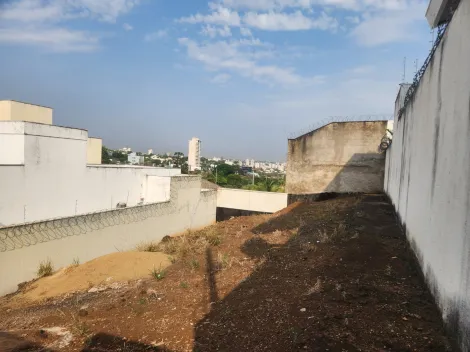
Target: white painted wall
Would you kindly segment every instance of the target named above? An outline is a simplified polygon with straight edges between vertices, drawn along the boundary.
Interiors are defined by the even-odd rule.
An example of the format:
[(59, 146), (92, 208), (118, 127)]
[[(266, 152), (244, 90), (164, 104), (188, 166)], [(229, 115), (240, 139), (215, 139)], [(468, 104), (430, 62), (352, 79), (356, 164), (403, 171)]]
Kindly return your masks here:
[(420, 261), (427, 281), (436, 298), (451, 331), (459, 336), (462, 351), (470, 351), (470, 42), (468, 38), (470, 31), (470, 1), (462, 0), (439, 46), (418, 87), (414, 98), (407, 106), (402, 118), (395, 121), (393, 143), (387, 153), (385, 188), (395, 206), (406, 229), (408, 238)]
[(217, 207), (245, 210), (252, 211), (271, 213), (279, 211), (287, 206), (287, 200), (288, 196), (287, 193), (265, 192), (242, 190), (235, 189), (219, 188), (217, 191)]
[(48, 125), (20, 122), (0, 122), (0, 146), (5, 146), (0, 155), (0, 226), (16, 224), (74, 215), (115, 208), (118, 202), (123, 202), (130, 206), (148, 202), (145, 196), (149, 196), (152, 202), (162, 199), (159, 195), (151, 195), (156, 190), (146, 191), (147, 176), (173, 176), (181, 173), (179, 169), (123, 166), (87, 165), (87, 148), (88, 136), (87, 131)]
[[(216, 191), (201, 191), (201, 182), (199, 177), (185, 176), (176, 176), (171, 178), (171, 199), (166, 202), (100, 213), (100, 216), (89, 215), (56, 221), (56, 227), (52, 224), (22, 225), (12, 229), (6, 228), (0, 229), (0, 295), (15, 291), (19, 283), (35, 278), (39, 262), (50, 259), (56, 269), (71, 265), (74, 258), (78, 258), (82, 263), (103, 255), (121, 250), (133, 250), (139, 243), (151, 241), (160, 241), (164, 236), (181, 233), (189, 229), (197, 229), (214, 223), (216, 219)], [(12, 240), (7, 238), (13, 236)]]

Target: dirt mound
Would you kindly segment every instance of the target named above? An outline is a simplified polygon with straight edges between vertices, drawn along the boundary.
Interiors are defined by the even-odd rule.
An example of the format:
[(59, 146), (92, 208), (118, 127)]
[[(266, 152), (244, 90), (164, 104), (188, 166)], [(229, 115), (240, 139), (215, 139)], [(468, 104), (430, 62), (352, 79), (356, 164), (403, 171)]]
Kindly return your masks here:
[(66, 293), (87, 290), (93, 287), (101, 285), (107, 285), (116, 282), (125, 282), (145, 277), (149, 277), (150, 272), (154, 267), (158, 269), (163, 269), (170, 265), (167, 255), (162, 253), (136, 252), (119, 252), (103, 256), (92, 260), (81, 265), (68, 267), (58, 271), (52, 276), (39, 279), (30, 285), (21, 297), (33, 301), (41, 300), (47, 298), (59, 296)]

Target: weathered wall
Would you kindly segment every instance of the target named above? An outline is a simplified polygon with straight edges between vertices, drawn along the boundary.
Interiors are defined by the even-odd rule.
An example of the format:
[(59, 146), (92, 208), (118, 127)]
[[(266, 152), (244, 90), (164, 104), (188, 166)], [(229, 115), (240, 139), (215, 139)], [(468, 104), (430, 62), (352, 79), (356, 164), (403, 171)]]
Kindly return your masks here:
[(458, 335), (462, 351), (470, 351), (470, 125), (470, 42), (468, 36), (470, 32), (470, 1), (466, 0), (461, 2), (415, 93), (400, 119), (395, 121), (393, 143), (387, 153), (387, 179), (385, 187), (405, 227), (409, 240), (421, 263), (425, 277), (441, 309), (450, 331)]
[(267, 213), (273, 213), (279, 211), (287, 206), (287, 199), (288, 195), (286, 193), (266, 192), (252, 191), (235, 189), (219, 188), (217, 191), (217, 207), (243, 210)]
[(374, 121), (372, 122), (346, 122), (332, 123), (288, 142), (288, 153), (286, 183), (286, 192), (293, 194), (303, 194), (327, 192), (381, 192), (383, 188), (383, 183), (385, 160), (385, 155), (377, 153), (379, 144), (386, 131), (387, 121)]
[(52, 124), (53, 109), (46, 107), (14, 101), (5, 100), (7, 101), (0, 101), (0, 120), (21, 121), (26, 121), (45, 124)]
[(96, 211), (116, 208), (117, 203), (123, 202), (130, 206), (148, 202), (147, 197), (153, 202), (161, 196), (149, 194), (154, 187), (147, 192), (147, 182), (160, 182), (155, 179), (147, 180), (147, 176), (171, 176), (180, 174), (180, 169), (122, 166), (94, 165), (87, 166), (87, 131), (41, 124), (18, 122), (0, 122), (0, 146), (6, 146), (0, 153), (0, 226), (43, 220), (58, 217), (71, 216)]
[(91, 215), (79, 216), (34, 224), (0, 229), (0, 295), (14, 291), (19, 283), (33, 279), (41, 261), (50, 259), (56, 269), (72, 264), (73, 258), (78, 258), (82, 263), (91, 259), (120, 250), (130, 250), (143, 241), (160, 241), (164, 236), (180, 233), (186, 230), (200, 228), (214, 223), (216, 219), (216, 191), (201, 191), (201, 181), (199, 177), (187, 176), (176, 176), (171, 178), (171, 196), (169, 201), (159, 203), (103, 212)]
[(102, 140), (99, 138), (95, 138), (89, 137), (87, 143), (87, 163), (90, 164), (101, 164), (102, 162)]

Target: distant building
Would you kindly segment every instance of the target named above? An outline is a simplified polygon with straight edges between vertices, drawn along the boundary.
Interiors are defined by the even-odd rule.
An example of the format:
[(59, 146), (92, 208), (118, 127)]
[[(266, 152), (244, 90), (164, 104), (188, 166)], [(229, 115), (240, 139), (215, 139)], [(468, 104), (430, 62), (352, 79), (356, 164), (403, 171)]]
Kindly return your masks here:
[(195, 137), (193, 137), (189, 142), (188, 163), (188, 167), (189, 171), (193, 171), (200, 170), (201, 168), (201, 140)]
[(132, 151), (133, 150), (129, 147), (125, 147), (118, 150), (121, 152), (126, 153), (131, 153)]
[(148, 155), (153, 154), (153, 149), (148, 149), (147, 155), (148, 153)]
[(128, 156), (128, 162), (133, 165), (139, 164), (137, 165), (144, 164), (144, 156), (139, 156), (134, 152), (135, 153), (130, 153)]

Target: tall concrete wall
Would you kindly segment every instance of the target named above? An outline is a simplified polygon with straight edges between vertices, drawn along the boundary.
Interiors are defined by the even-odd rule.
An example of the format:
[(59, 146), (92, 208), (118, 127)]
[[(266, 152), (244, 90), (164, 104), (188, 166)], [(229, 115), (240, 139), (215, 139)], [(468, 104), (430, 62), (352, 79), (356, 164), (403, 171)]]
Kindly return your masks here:
[(374, 121), (372, 122), (344, 122), (332, 123), (302, 136), (288, 141), (288, 152), (286, 186), (286, 192), (293, 194), (306, 194), (326, 192), (381, 192), (383, 188), (383, 182), (385, 162), (385, 154), (378, 154), (378, 147), (382, 138), (386, 132), (387, 121)]
[(179, 233), (189, 229), (196, 229), (212, 224), (216, 219), (216, 191), (212, 190), (201, 191), (201, 181), (199, 177), (189, 176), (176, 176), (171, 178), (171, 195), (168, 201), (129, 208), (108, 211), (94, 214), (61, 219), (47, 222), (4, 228), (0, 228), (0, 295), (15, 291), (18, 284), (34, 278), (40, 262), (49, 259), (56, 269), (70, 265), (76, 257), (82, 262), (113, 252), (134, 249), (139, 243), (147, 241), (160, 241), (164, 236)]
[(387, 153), (387, 175), (385, 187), (406, 229), (407, 236), (421, 263), (425, 277), (442, 311), (443, 316), (451, 331), (458, 336), (462, 351), (470, 351), (470, 74), (470, 0), (462, 0), (415, 93), (414, 97), (406, 107), (401, 118), (395, 121), (393, 141)]
[(125, 203), (130, 206), (162, 199), (158, 194), (151, 194), (152, 190), (158, 193), (158, 188), (147, 184), (149, 182), (161, 182), (155, 178), (148, 179), (147, 176), (172, 176), (180, 174), (180, 169), (122, 166), (92, 165), (87, 166), (87, 158), (88, 136), (87, 131), (48, 125), (20, 122), (0, 122), (0, 146), (4, 148), (0, 154), (0, 226), (43, 220), (58, 217), (71, 216), (96, 211), (116, 208), (117, 203)]
[(279, 211), (287, 206), (287, 200), (288, 196), (287, 193), (265, 192), (222, 188), (217, 189), (217, 207), (265, 213), (273, 213)]

